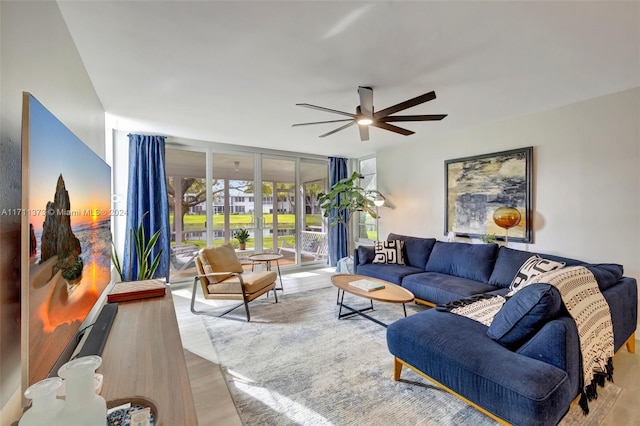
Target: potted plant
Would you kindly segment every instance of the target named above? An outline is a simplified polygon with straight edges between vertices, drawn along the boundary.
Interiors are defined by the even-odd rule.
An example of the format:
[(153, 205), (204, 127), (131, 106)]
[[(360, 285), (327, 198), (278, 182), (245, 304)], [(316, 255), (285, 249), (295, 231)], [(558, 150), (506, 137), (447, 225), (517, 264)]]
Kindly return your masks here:
[[(344, 226), (347, 237), (348, 244), (347, 248), (349, 255), (353, 252), (355, 245), (350, 230), (350, 224), (354, 214), (360, 211), (364, 211), (376, 219), (377, 217), (373, 201), (369, 196), (370, 192), (359, 185), (358, 181), (364, 177), (355, 171), (349, 178), (342, 179), (333, 185), (328, 193), (319, 193), (317, 199), (320, 206), (323, 210), (323, 216), (330, 218), (329, 226), (334, 226), (341, 224)], [(339, 214), (330, 217), (330, 212), (335, 208)], [(344, 217), (344, 212), (346, 212), (346, 220)]]
[(246, 243), (250, 236), (249, 232), (244, 227), (240, 227), (234, 234), (234, 238), (238, 240), (239, 248), (241, 250), (245, 250), (246, 248)]
[[(131, 281), (146, 280), (152, 279), (155, 272), (159, 265), (163, 249), (153, 258), (151, 258), (151, 252), (157, 242), (161, 232), (161, 228), (157, 230), (147, 242), (143, 226), (143, 221), (148, 212), (145, 212), (140, 220), (137, 230), (131, 229), (131, 242), (133, 246), (132, 251), (135, 250), (137, 261), (137, 277), (130, 277)], [(115, 267), (120, 277), (121, 281), (125, 281), (119, 258), (112, 241), (113, 248), (111, 257)], [(131, 271), (128, 272), (127, 277), (132, 276)]]
[(496, 243), (497, 241), (496, 235), (492, 233), (487, 233), (482, 236), (481, 235), (481, 240), (485, 243), (489, 244)]

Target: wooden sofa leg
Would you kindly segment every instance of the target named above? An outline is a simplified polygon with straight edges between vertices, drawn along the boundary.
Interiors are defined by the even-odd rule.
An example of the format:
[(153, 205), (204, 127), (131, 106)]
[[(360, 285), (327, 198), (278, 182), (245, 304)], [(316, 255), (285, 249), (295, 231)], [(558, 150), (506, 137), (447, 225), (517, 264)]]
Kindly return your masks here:
[(627, 341), (626, 344), (627, 349), (629, 353), (635, 353), (635, 332), (634, 332)]
[(402, 368), (402, 364), (397, 357), (394, 357), (394, 375), (393, 377), (395, 381), (399, 381), (400, 379)]

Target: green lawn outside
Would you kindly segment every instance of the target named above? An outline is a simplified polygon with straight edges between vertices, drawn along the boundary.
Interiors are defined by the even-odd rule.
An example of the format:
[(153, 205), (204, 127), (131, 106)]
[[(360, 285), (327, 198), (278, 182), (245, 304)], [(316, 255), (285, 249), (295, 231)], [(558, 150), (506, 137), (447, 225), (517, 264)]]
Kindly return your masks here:
[[(202, 240), (185, 240), (181, 243), (184, 245), (193, 244), (200, 248), (206, 248), (206, 241)], [(287, 241), (290, 246), (294, 246), (294, 235), (288, 236), (280, 236), (278, 239), (278, 247), (281, 246), (283, 241)], [(271, 249), (273, 242), (273, 237), (263, 237), (263, 243), (266, 248)], [(246, 244), (246, 248), (255, 249), (254, 239), (249, 239)], [(223, 239), (217, 239), (213, 241), (213, 246), (219, 246), (225, 243)], [(230, 242), (234, 248), (238, 248), (238, 244), (237, 240), (233, 239)], [(175, 246), (175, 242), (172, 242), (172, 246)]]
[[(206, 226), (206, 215), (193, 215), (189, 214), (184, 216), (184, 231), (197, 230), (203, 230)], [(231, 214), (229, 218), (231, 230), (241, 227), (252, 228), (254, 221), (254, 216), (250, 214)], [(278, 214), (278, 229), (293, 229), (295, 226), (295, 214)], [(306, 215), (305, 222), (307, 226), (321, 226), (322, 220), (321, 214)], [(214, 229), (222, 229), (224, 225), (224, 214), (217, 214), (213, 216), (213, 223)], [(273, 215), (269, 214), (263, 214), (264, 225), (268, 227), (273, 227)], [(173, 229), (173, 215), (170, 215), (170, 224)]]
[[(184, 231), (201, 231), (206, 229), (206, 215), (197, 215), (189, 214), (184, 216)], [(254, 222), (252, 214), (232, 214), (229, 216), (231, 232), (240, 227), (252, 228)], [(278, 214), (278, 229), (283, 230), (287, 229), (292, 230), (295, 228), (295, 214)], [(322, 215), (319, 213), (312, 215), (306, 215), (305, 222), (307, 226), (321, 226), (322, 222)], [(213, 218), (214, 229), (223, 229), (224, 225), (224, 214), (215, 214)], [(277, 246), (281, 246), (283, 241), (286, 241), (290, 246), (294, 246), (295, 239), (294, 235), (278, 236)], [(182, 244), (194, 244), (200, 248), (206, 247), (206, 240), (183, 240)], [(263, 214), (264, 224), (268, 227), (273, 227), (273, 215), (269, 214)], [(273, 247), (273, 236), (263, 237), (263, 246), (269, 249)], [(253, 237), (247, 241), (247, 248), (255, 248), (255, 243)], [(215, 247), (224, 244), (224, 240), (220, 239), (215, 239), (213, 243)], [(234, 248), (238, 248), (238, 241), (232, 238), (230, 242)], [(173, 216), (171, 213), (170, 218), (171, 227), (173, 230)], [(175, 245), (174, 241), (171, 245)]]

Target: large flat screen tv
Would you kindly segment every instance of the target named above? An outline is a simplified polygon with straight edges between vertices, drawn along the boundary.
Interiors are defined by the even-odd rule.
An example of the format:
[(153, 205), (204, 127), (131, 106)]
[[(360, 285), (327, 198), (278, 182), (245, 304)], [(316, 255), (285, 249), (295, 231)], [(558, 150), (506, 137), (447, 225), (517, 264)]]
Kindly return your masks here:
[(63, 353), (67, 353), (74, 342), (80, 326), (110, 282), (111, 224), (111, 169), (105, 162), (67, 128), (32, 95), (24, 92), (22, 126), (22, 209), (18, 212), (22, 217), (22, 331), (22, 390), (49, 375)]

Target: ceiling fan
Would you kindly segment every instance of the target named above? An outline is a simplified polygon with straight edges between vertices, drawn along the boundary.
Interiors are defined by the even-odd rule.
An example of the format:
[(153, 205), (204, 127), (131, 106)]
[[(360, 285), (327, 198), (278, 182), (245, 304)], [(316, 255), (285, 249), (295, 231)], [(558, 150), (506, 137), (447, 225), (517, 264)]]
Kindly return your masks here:
[(415, 132), (390, 124), (390, 122), (419, 121), (430, 121), (441, 120), (447, 116), (446, 114), (430, 115), (407, 115), (393, 116), (392, 114), (432, 100), (436, 98), (435, 92), (432, 91), (384, 109), (378, 111), (374, 111), (373, 102), (373, 88), (359, 85), (358, 92), (360, 99), (360, 105), (356, 107), (355, 114), (313, 105), (304, 103), (295, 104), (299, 106), (333, 113), (351, 117), (347, 119), (292, 124), (293, 127), (327, 123), (348, 122), (340, 127), (324, 134), (319, 137), (325, 137), (347, 128), (358, 123), (361, 141), (365, 141), (369, 140), (369, 126), (373, 126), (407, 136), (415, 133)]

